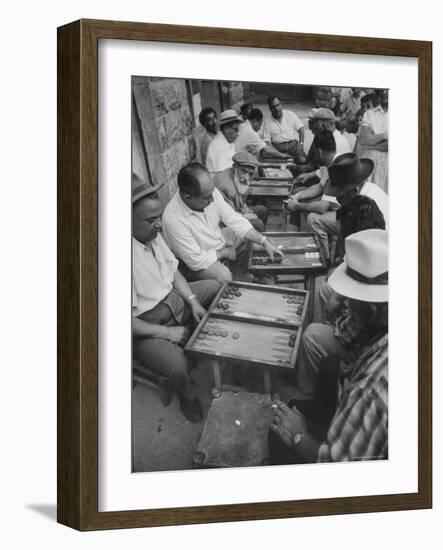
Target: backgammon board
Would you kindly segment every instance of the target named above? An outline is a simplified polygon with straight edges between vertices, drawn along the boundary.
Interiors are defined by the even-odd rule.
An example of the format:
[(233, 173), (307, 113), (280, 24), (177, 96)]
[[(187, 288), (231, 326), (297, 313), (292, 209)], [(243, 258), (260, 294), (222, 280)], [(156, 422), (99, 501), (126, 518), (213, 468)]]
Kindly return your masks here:
[(208, 311), (195, 330), (185, 347), (186, 352), (194, 355), (216, 359), (224, 359), (247, 365), (293, 369), (296, 359), (309, 300), (308, 291), (237, 282), (230, 282), (224, 284), (216, 296)]
[(255, 179), (248, 187), (246, 194), (246, 197), (260, 196), (261, 197), (274, 197), (284, 199), (288, 198), (292, 194), (293, 185), (292, 181), (278, 181), (273, 182), (265, 179)]
[(250, 252), (248, 270), (254, 273), (259, 274), (271, 273), (278, 274), (321, 274), (326, 273), (327, 267), (314, 233), (298, 232), (276, 232), (264, 234), (281, 249), (284, 254), (283, 258), (277, 257), (272, 261), (263, 248), (259, 245), (252, 245)]

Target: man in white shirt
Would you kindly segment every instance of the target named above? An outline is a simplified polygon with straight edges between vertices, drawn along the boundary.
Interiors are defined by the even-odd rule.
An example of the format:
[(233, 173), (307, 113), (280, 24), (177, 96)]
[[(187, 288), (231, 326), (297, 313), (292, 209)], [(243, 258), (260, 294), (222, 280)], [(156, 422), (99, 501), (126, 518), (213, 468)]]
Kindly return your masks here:
[(219, 121), (220, 130), (209, 145), (207, 150), (206, 159), (206, 166), (209, 172), (214, 173), (224, 170), (232, 166), (232, 157), (236, 153), (234, 143), (239, 134), (239, 129), (240, 125), (243, 121), (237, 114), (235, 110), (231, 109), (221, 113)]
[[(249, 221), (231, 207), (215, 187), (214, 180), (206, 169), (200, 163), (191, 163), (181, 169), (178, 175), (178, 190), (166, 207), (163, 216), (163, 225), (168, 244), (176, 255), (187, 266), (186, 277), (191, 280), (215, 279), (221, 282), (230, 281), (233, 277), (230, 269), (226, 264), (230, 264), (237, 278), (245, 272), (246, 246), (248, 241), (262, 245), (271, 258), (276, 254), (282, 256), (281, 251), (269, 240), (254, 229)], [(220, 224), (227, 228), (221, 231)]]
[[(315, 213), (321, 215), (325, 223), (329, 219), (335, 222), (335, 211), (339, 206), (335, 198), (327, 195), (323, 192), (329, 179), (328, 168), (333, 162), (337, 155), (336, 150), (336, 145), (333, 133), (329, 130), (322, 130), (314, 136), (314, 145), (318, 151), (320, 166), (316, 171), (300, 175), (298, 178), (299, 183), (303, 183), (315, 176), (319, 182), (307, 187), (298, 187), (296, 192), (288, 201), (288, 211), (295, 213), (304, 212), (308, 214), (308, 221), (310, 213)], [(319, 238), (319, 243), (322, 248), (325, 259), (329, 257), (329, 247), (327, 239), (323, 240)], [(300, 225), (300, 221), (296, 220), (296, 225)]]
[(190, 328), (201, 319), (205, 312), (203, 306), (209, 306), (220, 285), (214, 279), (188, 284), (178, 269), (178, 261), (167, 246), (160, 233), (162, 208), (157, 191), (160, 186), (147, 186), (137, 176), (133, 176), (133, 241), (132, 245), (133, 261), (132, 322), (133, 340), (133, 358), (139, 362), (141, 366), (162, 375), (165, 379), (160, 389), (168, 405), (171, 390), (177, 392), (181, 409), (185, 417), (191, 422), (200, 422), (203, 418), (202, 408), (198, 398), (198, 388), (190, 377), (188, 360), (182, 347), (186, 342), (190, 334)]
[(217, 117), (215, 110), (211, 107), (207, 107), (202, 110), (199, 115), (199, 121), (201, 125), (201, 130), (198, 135), (197, 152), (197, 160), (203, 164), (206, 164), (206, 157), (209, 146), (217, 134), (218, 130)]
[(245, 151), (261, 159), (273, 158), (288, 159), (292, 158), (289, 154), (281, 153), (270, 144), (268, 144), (261, 138), (259, 134), (263, 121), (263, 114), (261, 110), (257, 108), (252, 108), (249, 113), (246, 120), (240, 125), (239, 134), (234, 143), (236, 152), (241, 152)]
[(276, 96), (270, 96), (268, 99), (268, 104), (272, 115), (266, 119), (264, 126), (264, 140), (271, 143), (280, 153), (287, 154), (294, 158), (296, 164), (302, 164), (306, 162), (306, 158), (303, 148), (305, 136), (305, 128), (295, 113), (288, 110), (283, 110), (280, 99)]

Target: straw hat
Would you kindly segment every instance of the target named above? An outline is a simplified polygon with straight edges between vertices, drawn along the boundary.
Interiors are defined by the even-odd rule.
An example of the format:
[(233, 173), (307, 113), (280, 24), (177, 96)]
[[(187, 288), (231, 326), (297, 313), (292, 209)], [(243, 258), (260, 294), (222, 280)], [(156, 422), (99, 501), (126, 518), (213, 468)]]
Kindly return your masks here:
[(385, 230), (377, 229), (369, 229), (348, 236), (345, 240), (345, 262), (338, 266), (328, 279), (328, 283), (335, 292), (345, 297), (366, 302), (388, 302), (388, 234)]

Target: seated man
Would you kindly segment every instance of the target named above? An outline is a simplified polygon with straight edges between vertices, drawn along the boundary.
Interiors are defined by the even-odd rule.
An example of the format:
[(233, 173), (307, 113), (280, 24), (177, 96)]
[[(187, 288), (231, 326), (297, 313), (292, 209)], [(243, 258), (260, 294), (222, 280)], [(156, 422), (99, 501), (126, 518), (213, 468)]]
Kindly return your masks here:
[[(163, 216), (164, 233), (171, 248), (179, 259), (186, 265), (186, 277), (190, 280), (215, 279), (221, 282), (232, 280), (232, 274), (226, 263), (231, 262), (236, 278), (241, 277), (247, 269), (246, 241), (261, 244), (272, 259), (274, 254), (283, 255), (273, 243), (254, 229), (249, 221), (231, 207), (216, 188), (213, 179), (205, 167), (197, 163), (191, 163), (181, 169), (178, 175), (178, 190), (166, 207)], [(219, 226), (222, 222), (227, 227), (222, 231)]]
[[(333, 134), (330, 130), (323, 130), (315, 134), (314, 141), (314, 145), (318, 151), (320, 167), (315, 172), (307, 173), (298, 176), (297, 181), (303, 184), (308, 180), (315, 176), (318, 182), (307, 188), (303, 187), (298, 188), (296, 192), (288, 201), (288, 210), (293, 213), (304, 212), (308, 214), (308, 226), (311, 227), (312, 218), (311, 213), (321, 216), (323, 224), (335, 223), (335, 210), (339, 207), (335, 197), (328, 196), (325, 192), (325, 187), (329, 180), (328, 168), (333, 162), (336, 156), (336, 145)], [(319, 243), (321, 247), (325, 258), (329, 259), (329, 244), (327, 238), (319, 238)], [(300, 225), (299, 221), (296, 225)]]
[(197, 145), (199, 149), (198, 161), (205, 165), (206, 162), (207, 151), (210, 144), (216, 136), (218, 131), (217, 116), (215, 110), (211, 107), (207, 107), (200, 112), (199, 117), (199, 121), (203, 130), (199, 137), (199, 142)]
[[(373, 184), (367, 181), (373, 170), (373, 162), (368, 159), (359, 159), (354, 153), (348, 153), (337, 157), (328, 169), (329, 179), (325, 186), (325, 196), (331, 201), (336, 203), (336, 207), (348, 203), (355, 195), (362, 194), (374, 199), (381, 211), (387, 223), (388, 220), (388, 210), (387, 195)], [(317, 235), (320, 245), (327, 260), (330, 261), (329, 242), (330, 237), (336, 238), (338, 233), (336, 215), (335, 211), (330, 211), (325, 214), (311, 213), (307, 219), (308, 230), (313, 231)]]
[(200, 422), (203, 418), (202, 408), (198, 398), (198, 389), (189, 374), (189, 364), (182, 347), (186, 342), (189, 335), (189, 327), (194, 322), (198, 322), (204, 314), (203, 306), (209, 305), (219, 288), (219, 283), (211, 280), (188, 284), (177, 268), (179, 263), (165, 243), (160, 233), (162, 209), (157, 191), (160, 186), (146, 186), (138, 177), (134, 175), (135, 184), (132, 195), (133, 211), (133, 339), (133, 357), (148, 369), (166, 377), (163, 390), (168, 394), (171, 389), (178, 394), (181, 409), (185, 417), (191, 422)]
[(206, 166), (209, 172), (214, 173), (222, 171), (232, 166), (232, 158), (235, 153), (235, 148), (234, 143), (239, 134), (239, 129), (240, 125), (243, 121), (237, 114), (235, 110), (231, 109), (222, 112), (219, 121), (220, 130), (208, 147), (206, 158)]
[[(276, 464), (384, 459), (388, 458), (388, 236), (385, 230), (367, 230), (349, 236), (345, 241), (346, 259), (332, 274), (329, 282), (334, 291), (348, 300), (354, 325), (362, 328), (366, 336), (360, 348), (351, 356), (336, 339), (332, 328), (326, 325), (315, 346), (305, 354), (299, 368), (306, 370), (298, 378), (304, 383), (304, 397), (311, 398), (311, 401), (294, 400), (286, 405), (280, 401), (276, 401), (275, 413), (271, 425), (270, 444), (271, 462)], [(318, 399), (318, 380), (321, 357), (335, 359), (336, 376), (329, 376), (329, 386), (321, 389), (329, 391), (330, 396)], [(313, 434), (316, 428), (311, 420), (318, 421), (326, 421), (323, 438)], [(335, 403), (327, 419), (324, 414), (325, 403)], [(340, 381), (340, 390), (337, 396), (336, 385)], [(334, 371), (329, 363), (329, 371)]]
[[(340, 132), (336, 126), (337, 118), (331, 109), (325, 108), (312, 108), (308, 114), (308, 125), (314, 136), (323, 130), (331, 131), (334, 137), (336, 156), (346, 153), (351, 152), (351, 148), (348, 141)], [(318, 181), (315, 175), (315, 171), (320, 167), (322, 163), (318, 149), (313, 141), (308, 152), (305, 164), (291, 168), (294, 176), (302, 174), (309, 173), (311, 176), (303, 178), (303, 185), (310, 185)]]
[(235, 211), (241, 214), (250, 222), (254, 229), (260, 232), (264, 231), (268, 215), (268, 210), (264, 205), (248, 206), (245, 201), (245, 196), (248, 186), (254, 175), (259, 164), (255, 157), (245, 151), (234, 154), (233, 159), (233, 164), (231, 168), (214, 174), (214, 180), (215, 186)]
[(237, 152), (246, 151), (262, 160), (269, 159), (278, 159), (289, 160), (292, 158), (289, 154), (281, 153), (274, 147), (262, 140), (259, 134), (263, 120), (263, 114), (261, 110), (257, 108), (253, 108), (250, 112), (246, 120), (240, 125), (238, 138), (235, 141), (235, 148)]
[(288, 154), (294, 159), (297, 164), (302, 164), (306, 163), (306, 156), (303, 149), (305, 136), (305, 128), (295, 113), (291, 111), (282, 109), (280, 99), (276, 96), (269, 96), (268, 103), (271, 114), (266, 120), (264, 126), (264, 138), (266, 142), (270, 142), (280, 153)]

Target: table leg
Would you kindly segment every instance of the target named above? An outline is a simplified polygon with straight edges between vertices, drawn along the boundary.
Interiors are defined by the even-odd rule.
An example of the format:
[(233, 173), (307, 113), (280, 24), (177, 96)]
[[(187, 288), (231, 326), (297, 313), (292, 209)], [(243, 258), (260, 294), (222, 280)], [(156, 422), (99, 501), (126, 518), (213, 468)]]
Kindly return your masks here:
[(212, 360), (212, 366), (213, 370), (215, 387), (217, 390), (221, 392), (222, 390), (221, 376), (220, 365), (218, 360)]
[(315, 304), (315, 276), (310, 275), (305, 278), (305, 289), (309, 291), (310, 295), (308, 309), (308, 322), (310, 323), (313, 321)]
[(265, 367), (264, 372), (264, 387), (265, 393), (271, 395), (271, 373), (269, 369)]

